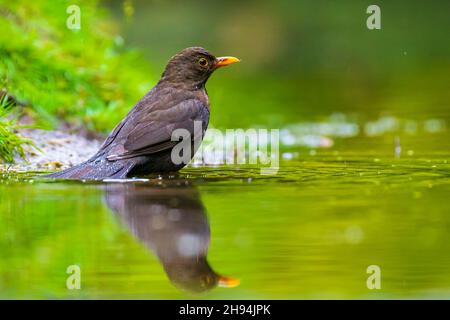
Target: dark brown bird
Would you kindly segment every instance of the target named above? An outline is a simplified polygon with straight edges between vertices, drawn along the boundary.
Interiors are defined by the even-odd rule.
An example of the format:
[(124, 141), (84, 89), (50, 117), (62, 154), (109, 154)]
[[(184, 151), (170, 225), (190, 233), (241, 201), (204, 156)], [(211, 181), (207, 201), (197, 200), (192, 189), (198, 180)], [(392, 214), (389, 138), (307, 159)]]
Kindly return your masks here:
[[(120, 123), (116, 126), (95, 155), (85, 162), (69, 169), (48, 175), (45, 177), (67, 179), (86, 179), (95, 180), (109, 178), (118, 179), (158, 172), (178, 171), (188, 163), (175, 163), (172, 159), (172, 150), (180, 142), (172, 140), (172, 133), (177, 129), (185, 129), (190, 133), (192, 150), (190, 159), (200, 144), (194, 143), (195, 139), (201, 141), (209, 123), (210, 109), (209, 99), (205, 87), (207, 80), (216, 69), (240, 61), (234, 57), (215, 57), (201, 47), (191, 47), (183, 50), (170, 59), (160, 80), (134, 107)], [(196, 121), (201, 124), (201, 132), (194, 138), (194, 125)]]

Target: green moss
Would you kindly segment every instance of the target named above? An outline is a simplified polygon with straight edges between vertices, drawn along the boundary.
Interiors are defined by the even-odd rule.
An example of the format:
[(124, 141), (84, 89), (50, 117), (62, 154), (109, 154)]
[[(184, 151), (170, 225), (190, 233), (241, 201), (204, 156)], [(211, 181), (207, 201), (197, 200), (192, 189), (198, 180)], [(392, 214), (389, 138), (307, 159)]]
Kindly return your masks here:
[[(13, 97), (35, 121), (37, 126), (49, 129), (57, 127), (61, 120), (76, 128), (83, 128), (83, 130), (108, 132), (151, 86), (154, 79), (151, 75), (150, 69), (139, 53), (124, 47), (123, 39), (115, 33), (116, 25), (109, 20), (106, 12), (100, 8), (97, 1), (77, 1), (81, 15), (81, 28), (73, 31), (66, 26), (68, 17), (67, 8), (74, 3), (67, 1), (0, 1), (0, 89)], [(24, 155), (22, 145), (30, 142), (15, 134), (17, 122), (5, 118), (10, 109), (10, 105), (1, 113), (0, 136), (0, 160), (11, 163), (15, 154)]]
[(40, 125), (50, 128), (57, 125), (60, 118), (75, 126), (79, 126), (91, 130), (108, 131), (151, 86), (153, 79), (150, 75), (149, 67), (139, 54), (125, 48), (121, 37), (115, 34), (115, 25), (108, 20), (107, 14), (99, 8), (97, 1), (77, 1), (81, 11), (81, 30), (71, 30), (66, 27), (66, 22), (69, 16), (66, 12), (67, 7), (73, 3), (66, 1), (6, 1), (0, 0), (0, 76), (0, 83), (3, 88), (31, 111)]

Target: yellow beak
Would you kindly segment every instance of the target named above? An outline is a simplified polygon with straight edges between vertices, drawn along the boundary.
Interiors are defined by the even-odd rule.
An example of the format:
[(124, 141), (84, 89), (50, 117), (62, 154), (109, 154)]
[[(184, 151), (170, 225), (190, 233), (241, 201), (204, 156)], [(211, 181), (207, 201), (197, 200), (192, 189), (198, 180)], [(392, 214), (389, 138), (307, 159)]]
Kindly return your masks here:
[(224, 276), (220, 276), (219, 278), (218, 285), (219, 287), (223, 287), (230, 288), (238, 286), (240, 284), (240, 280), (235, 278)]
[(216, 65), (215, 63), (216, 68), (218, 68), (232, 64), (239, 62), (241, 60), (235, 57), (230, 56), (226, 56), (224, 57), (218, 57), (216, 60)]

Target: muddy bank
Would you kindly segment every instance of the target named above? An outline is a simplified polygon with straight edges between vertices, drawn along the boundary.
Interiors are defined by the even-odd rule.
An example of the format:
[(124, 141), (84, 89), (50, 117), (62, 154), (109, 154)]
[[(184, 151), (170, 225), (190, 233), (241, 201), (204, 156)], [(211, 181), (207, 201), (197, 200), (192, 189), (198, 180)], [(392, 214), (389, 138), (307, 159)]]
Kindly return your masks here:
[(56, 130), (50, 131), (38, 129), (25, 129), (20, 131), (21, 135), (32, 140), (39, 150), (30, 147), (26, 147), (26, 160), (16, 156), (16, 164), (0, 164), (0, 170), (21, 171), (46, 171), (64, 169), (70, 167), (86, 160), (94, 154), (100, 147), (102, 140), (94, 139), (89, 139), (81, 135), (68, 133), (61, 130)]

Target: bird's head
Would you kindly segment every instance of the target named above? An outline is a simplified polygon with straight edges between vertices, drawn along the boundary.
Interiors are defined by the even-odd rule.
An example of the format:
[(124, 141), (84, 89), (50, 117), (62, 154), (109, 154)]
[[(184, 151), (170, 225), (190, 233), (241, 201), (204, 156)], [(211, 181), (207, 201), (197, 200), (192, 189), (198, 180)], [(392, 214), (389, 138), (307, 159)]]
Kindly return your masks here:
[(194, 87), (198, 88), (203, 86), (206, 82), (211, 74), (217, 69), (240, 61), (238, 58), (228, 56), (217, 58), (201, 47), (191, 47), (183, 50), (170, 59), (160, 80), (172, 83), (177, 86)]
[(212, 289), (216, 287), (229, 288), (234, 288), (240, 284), (240, 280), (234, 277), (224, 276), (217, 273), (213, 270), (207, 261), (205, 256), (197, 256), (190, 259), (169, 261), (164, 264), (164, 268), (171, 282), (180, 289), (192, 292), (204, 292)]

